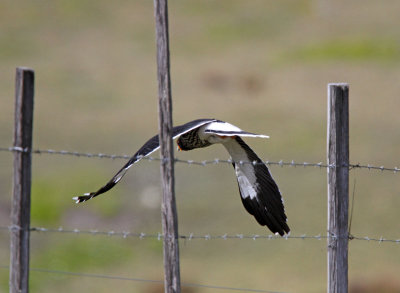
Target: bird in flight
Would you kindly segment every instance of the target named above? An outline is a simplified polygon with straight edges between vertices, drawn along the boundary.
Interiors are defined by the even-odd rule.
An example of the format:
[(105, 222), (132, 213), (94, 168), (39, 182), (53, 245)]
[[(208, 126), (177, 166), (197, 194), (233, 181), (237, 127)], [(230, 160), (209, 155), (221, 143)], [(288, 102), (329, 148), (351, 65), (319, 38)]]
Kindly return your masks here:
[[(254, 216), (258, 223), (263, 226), (267, 226), (273, 233), (278, 234), (282, 236), (291, 230), (288, 226), (281, 194), (267, 167), (251, 148), (242, 140), (242, 137), (268, 138), (268, 136), (247, 132), (229, 123), (214, 119), (198, 119), (179, 126), (173, 127), (172, 132), (173, 139), (177, 138), (178, 149), (184, 151), (206, 147), (218, 143), (222, 144), (228, 151), (232, 159), (232, 164), (236, 173), (239, 190), (242, 202), (247, 212)], [(155, 151), (160, 147), (158, 135), (155, 135), (144, 144), (117, 173), (113, 178), (96, 192), (86, 193), (82, 196), (72, 198), (78, 203), (84, 202), (108, 191), (118, 183), (132, 165), (144, 157), (149, 155)]]

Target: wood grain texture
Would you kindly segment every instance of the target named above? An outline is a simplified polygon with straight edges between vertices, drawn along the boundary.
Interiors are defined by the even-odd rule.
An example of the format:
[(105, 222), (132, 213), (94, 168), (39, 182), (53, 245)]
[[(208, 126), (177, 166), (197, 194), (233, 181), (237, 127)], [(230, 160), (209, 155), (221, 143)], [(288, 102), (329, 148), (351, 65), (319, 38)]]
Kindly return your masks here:
[(14, 293), (21, 292), (25, 293), (29, 291), (29, 253), (30, 219), (31, 170), (32, 131), (33, 123), (34, 81), (34, 71), (28, 68), (19, 67), (16, 71), (15, 112), (14, 147), (17, 151), (14, 152), (14, 171), (13, 194), (11, 212), (10, 253), (10, 277), (9, 292)]
[(174, 157), (172, 135), (172, 130), (173, 126), (172, 119), (172, 101), (170, 71), (169, 48), (168, 19), (168, 11), (167, 0), (154, 0), (156, 27), (157, 59), (158, 71), (159, 101), (159, 133), (161, 160), (161, 172), (163, 192), (161, 212), (162, 212), (162, 223), (164, 238), (164, 270), (165, 274), (164, 281), (166, 293), (173, 293), (180, 292), (179, 244), (178, 239), (178, 224), (174, 186)]
[(348, 292), (348, 213), (349, 199), (348, 195), (349, 185), (349, 89), (347, 84), (328, 84), (328, 129), (327, 140), (328, 164), (335, 166), (328, 169), (328, 275), (328, 293), (344, 293)]

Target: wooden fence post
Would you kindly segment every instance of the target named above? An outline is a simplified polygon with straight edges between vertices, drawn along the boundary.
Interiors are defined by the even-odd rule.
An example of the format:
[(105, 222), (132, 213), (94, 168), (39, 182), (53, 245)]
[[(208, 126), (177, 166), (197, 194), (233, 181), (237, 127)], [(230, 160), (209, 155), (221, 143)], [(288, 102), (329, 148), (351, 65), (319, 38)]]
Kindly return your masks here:
[(348, 293), (348, 213), (349, 199), (348, 195), (349, 185), (349, 88), (348, 84), (328, 84), (328, 114), (327, 147), (328, 165), (333, 165), (328, 170), (328, 246), (327, 250), (328, 270), (328, 293)]
[(177, 214), (174, 189), (174, 158), (172, 136), (172, 103), (170, 73), (169, 46), (168, 21), (168, 15), (167, 0), (154, 0), (156, 27), (157, 57), (159, 94), (159, 134), (161, 158), (161, 173), (163, 189), (162, 210), (162, 221), (164, 240), (164, 284), (166, 293), (180, 293), (180, 287), (179, 247)]
[(18, 67), (16, 71), (15, 111), (14, 150), (14, 170), (13, 195), (11, 211), (10, 246), (10, 270), (9, 293), (27, 293), (29, 290), (29, 248), (30, 226), (30, 204), (31, 182), (31, 162), (32, 140), (33, 112), (34, 90), (34, 71), (28, 68)]

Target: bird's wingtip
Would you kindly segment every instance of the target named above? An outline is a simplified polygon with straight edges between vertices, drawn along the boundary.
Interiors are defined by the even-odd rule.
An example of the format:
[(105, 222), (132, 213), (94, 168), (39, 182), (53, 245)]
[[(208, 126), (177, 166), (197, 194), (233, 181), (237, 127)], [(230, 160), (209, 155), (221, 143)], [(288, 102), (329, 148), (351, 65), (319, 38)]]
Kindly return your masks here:
[(72, 200), (74, 200), (76, 204), (87, 201), (88, 200), (92, 198), (93, 197), (93, 193), (86, 193), (82, 196), (73, 197)]

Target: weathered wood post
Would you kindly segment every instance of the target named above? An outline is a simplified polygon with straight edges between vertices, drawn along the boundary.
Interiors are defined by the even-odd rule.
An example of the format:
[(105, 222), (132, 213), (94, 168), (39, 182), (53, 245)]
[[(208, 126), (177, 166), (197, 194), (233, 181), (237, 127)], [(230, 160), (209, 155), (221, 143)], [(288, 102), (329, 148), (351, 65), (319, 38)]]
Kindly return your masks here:
[(16, 71), (15, 106), (14, 157), (13, 194), (11, 212), (10, 245), (10, 270), (9, 293), (27, 293), (29, 290), (29, 248), (30, 226), (31, 167), (32, 136), (33, 116), (34, 88), (34, 71), (28, 68), (18, 67)]
[(172, 136), (172, 130), (173, 126), (172, 119), (172, 106), (169, 53), (168, 13), (167, 0), (154, 0), (156, 27), (157, 57), (159, 94), (159, 132), (161, 159), (161, 173), (163, 189), (162, 210), (162, 221), (164, 240), (164, 270), (165, 274), (164, 281), (166, 293), (180, 293), (180, 287), (179, 247), (177, 214), (174, 189), (174, 158)]
[(327, 255), (328, 259), (328, 280), (327, 293), (348, 293), (348, 216), (349, 198), (348, 194), (349, 190), (349, 88), (348, 84), (338, 83), (340, 84), (328, 84), (328, 101), (327, 146), (328, 165), (333, 165), (328, 170), (328, 251)]

